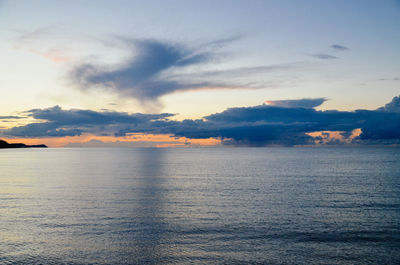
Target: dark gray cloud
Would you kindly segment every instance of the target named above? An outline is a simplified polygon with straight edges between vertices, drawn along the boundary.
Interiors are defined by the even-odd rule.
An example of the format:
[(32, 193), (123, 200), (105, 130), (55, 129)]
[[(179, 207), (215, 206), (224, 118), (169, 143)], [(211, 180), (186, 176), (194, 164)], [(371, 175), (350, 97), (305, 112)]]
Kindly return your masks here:
[(64, 110), (57, 106), (53, 106), (55, 107), (44, 109), (33, 109), (28, 111), (27, 113), (34, 118), (38, 120), (45, 120), (49, 122), (52, 122), (63, 125), (100, 125), (120, 123), (127, 123), (136, 124), (146, 122), (151, 120), (164, 119), (173, 116), (173, 114), (164, 113), (160, 114), (144, 114), (138, 113), (134, 114), (130, 114), (122, 112), (116, 112), (108, 111), (100, 112), (89, 110), (78, 110), (80, 109)]
[(0, 120), (8, 120), (17, 119), (21, 119), (25, 117), (15, 116), (0, 116)]
[(389, 144), (393, 143), (393, 139), (398, 141), (394, 143), (400, 144), (400, 96), (392, 98), (392, 101), (387, 104), (383, 107), (379, 108), (375, 111), (371, 112), (372, 113), (369, 118), (365, 120), (364, 126), (362, 128), (362, 133), (359, 138), (368, 142), (373, 141), (378, 143)]
[[(223, 139), (228, 138), (228, 143), (232, 143), (257, 146), (274, 144), (287, 145), (311, 144), (313, 139), (305, 133), (326, 130), (333, 130), (348, 131), (361, 126), (360, 122), (356, 117), (356, 113), (342, 112), (317, 111), (313, 109), (297, 108), (288, 108), (265, 105), (260, 106), (241, 108), (235, 108), (229, 109), (221, 113), (214, 114), (206, 117), (208, 122), (215, 127), (210, 130), (210, 134), (216, 134)], [(195, 135), (189, 135), (194, 137)]]
[(331, 54), (328, 54), (331, 53), (331, 52), (346, 51), (346, 50), (350, 49), (342, 45), (336, 44), (334, 44), (329, 47), (332, 48), (328, 51), (326, 52), (329, 52), (330, 53), (319, 53), (314, 54), (310, 55), (312, 56), (319, 59), (325, 60), (338, 59), (338, 57)]
[(3, 131), (2, 134), (6, 136), (19, 137), (33, 138), (50, 137), (57, 137), (72, 136), (81, 135), (84, 130), (77, 128), (63, 128), (60, 124), (48, 122), (42, 123), (32, 123), (27, 125), (15, 127)]
[[(155, 40), (125, 40), (125, 42), (132, 51), (132, 56), (123, 64), (113, 67), (104, 67), (88, 63), (77, 66), (71, 73), (73, 80), (79, 84), (82, 89), (89, 89), (95, 87), (105, 87), (114, 91), (122, 95), (136, 98), (144, 100), (153, 100), (163, 95), (179, 90), (184, 90), (197, 88), (207, 86), (207, 82), (186, 82), (182, 80), (172, 80), (165, 71), (205, 64), (215, 59), (217, 54), (203, 49), (203, 50), (192, 49), (179, 44), (162, 42)], [(226, 43), (221, 41), (220, 44)]]
[(198, 68), (210, 64), (214, 64), (222, 59), (226, 59), (227, 55), (218, 51), (224, 46), (241, 38), (241, 35), (230, 38), (215, 41), (193, 47), (181, 44), (150, 39), (146, 40), (135, 40), (123, 39), (124, 46), (133, 54), (124, 63), (113, 66), (103, 66), (92, 63), (85, 63), (78, 65), (71, 71), (70, 76), (74, 83), (78, 84), (82, 90), (95, 89), (105, 89), (115, 92), (120, 95), (146, 101), (156, 100), (161, 96), (178, 91), (201, 89), (206, 87), (219, 88), (245, 88), (256, 89), (262, 86), (262, 82), (252, 83), (242, 81), (250, 75), (263, 74), (273, 71), (286, 69), (294, 66), (283, 65), (261, 66), (211, 71), (203, 71)]
[[(86, 110), (64, 110), (57, 106), (52, 108), (44, 109), (35, 109), (28, 112), (33, 118), (45, 121), (40, 123), (38, 122), (1, 131), (4, 136), (33, 137), (51, 137), (79, 135), (83, 133), (93, 133), (99, 135), (109, 135), (122, 136), (128, 133), (171, 134), (175, 136), (180, 136), (199, 139), (212, 137), (222, 139), (224, 144), (256, 146), (273, 145), (295, 145), (312, 144), (316, 141), (307, 133), (322, 131), (341, 131), (343, 136), (359, 144), (366, 143), (370, 144), (377, 143), (381, 144), (400, 143), (400, 124), (399, 97), (395, 97), (391, 102), (376, 110), (337, 111), (333, 110), (325, 111), (318, 111), (310, 107), (326, 100), (322, 98), (295, 102), (287, 101), (291, 107), (275, 106), (265, 104), (251, 107), (230, 108), (222, 112), (210, 115), (198, 120), (192, 120), (174, 121), (169, 119), (173, 114), (131, 114), (105, 111), (101, 112)], [(353, 130), (358, 128), (362, 130), (361, 136), (354, 138), (349, 138)]]
[(330, 45), (332, 46), (330, 47), (338, 51), (344, 51), (349, 49), (350, 48), (340, 45), (336, 44), (332, 44), (334, 45)]
[(76, 109), (68, 110), (64, 110), (57, 106), (51, 108), (41, 109), (33, 109), (25, 112), (30, 116), (37, 120), (42, 120), (43, 122), (32, 123), (27, 125), (15, 127), (4, 131), (2, 134), (19, 137), (56, 137), (80, 135), (84, 132), (87, 132), (99, 134), (113, 134), (113, 132), (121, 130), (122, 125), (125, 129), (127, 125), (133, 128), (138, 125), (147, 123), (156, 120), (165, 119), (174, 115), (165, 113), (161, 114), (143, 114), (139, 113), (133, 114), (129, 114), (121, 112), (114, 112), (106, 111), (100, 112), (89, 110), (82, 110)]
[(327, 99), (323, 98), (314, 98), (312, 99), (308, 99), (288, 100), (276, 100), (266, 101), (266, 103), (272, 106), (282, 107), (291, 108), (314, 108), (324, 103)]
[[(383, 114), (377, 115), (373, 118), (366, 120), (362, 128), (362, 133), (360, 136), (360, 140), (366, 140), (370, 142), (374, 141), (378, 143), (389, 143), (387, 144), (393, 143), (393, 140), (398, 140), (394, 143), (400, 143), (400, 113), (387, 112)], [(386, 141), (391, 139), (392, 141)]]
[(366, 142), (370, 143), (384, 143), (382, 140), (392, 140), (386, 143), (400, 142), (400, 113), (378, 111), (358, 110), (353, 112), (339, 111), (320, 111), (310, 108), (288, 108), (265, 105), (241, 108), (232, 108), (220, 113), (215, 114), (205, 117), (207, 121), (191, 121), (191, 126), (175, 128), (178, 131), (173, 131), (176, 135), (194, 138), (221, 137), (225, 143), (234, 144), (239, 144), (259, 146), (275, 144), (286, 145), (295, 145), (310, 144), (316, 140), (306, 134), (318, 131), (341, 131), (344, 137), (349, 137), (354, 129), (361, 128), (362, 134), (352, 141), (362, 144)]
[(337, 59), (338, 57), (328, 54), (320, 53), (321, 54), (317, 54), (311, 55), (314, 57), (320, 59), (325, 59), (323, 60), (329, 59), (327, 60), (332, 59)]

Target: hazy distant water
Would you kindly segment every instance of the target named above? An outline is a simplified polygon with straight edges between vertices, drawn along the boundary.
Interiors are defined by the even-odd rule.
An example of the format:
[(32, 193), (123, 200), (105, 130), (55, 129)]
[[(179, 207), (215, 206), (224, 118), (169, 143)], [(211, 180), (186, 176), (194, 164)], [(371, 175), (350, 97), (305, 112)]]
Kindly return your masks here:
[(246, 264), (250, 263), (273, 264), (400, 264), (400, 148), (200, 148), (196, 149), (30, 149), (0, 150), (0, 264), (190, 264)]

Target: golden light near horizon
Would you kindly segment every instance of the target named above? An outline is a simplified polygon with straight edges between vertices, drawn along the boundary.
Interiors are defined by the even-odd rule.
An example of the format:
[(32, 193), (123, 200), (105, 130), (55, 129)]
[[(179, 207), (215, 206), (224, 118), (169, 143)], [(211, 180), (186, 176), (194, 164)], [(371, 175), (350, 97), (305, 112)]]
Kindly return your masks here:
[(113, 136), (99, 136), (91, 134), (85, 134), (78, 136), (74, 136), (43, 138), (3, 138), (10, 143), (24, 143), (30, 145), (36, 145), (44, 143), (50, 147), (113, 147), (111, 146), (120, 147), (155, 147), (159, 148), (172, 147), (190, 147), (213, 146), (220, 145), (222, 140), (213, 138), (201, 139), (191, 139), (184, 137), (176, 137), (172, 135), (164, 135), (166, 134), (159, 135), (136, 133), (130, 133), (129, 135), (117, 137)]

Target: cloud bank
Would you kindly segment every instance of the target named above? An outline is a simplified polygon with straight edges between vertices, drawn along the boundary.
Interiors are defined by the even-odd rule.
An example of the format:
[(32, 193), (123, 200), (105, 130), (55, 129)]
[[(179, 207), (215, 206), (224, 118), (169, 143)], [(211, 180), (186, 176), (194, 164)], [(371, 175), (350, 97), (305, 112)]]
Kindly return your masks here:
[(177, 121), (171, 120), (173, 114), (166, 113), (160, 114), (132, 114), (117, 112), (99, 112), (88, 110), (64, 110), (57, 106), (45, 109), (33, 109), (26, 113), (39, 121), (27, 125), (1, 130), (1, 135), (9, 137), (56, 137), (80, 135), (84, 133), (90, 133), (98, 135), (107, 135), (122, 136), (131, 133), (166, 134), (194, 139), (219, 138), (225, 144), (253, 146), (282, 145), (290, 146), (296, 145), (315, 144), (315, 138), (308, 133), (326, 131), (337, 131), (345, 138), (349, 139), (355, 129), (361, 129), (361, 134), (351, 139), (352, 143), (363, 144), (400, 144), (400, 97), (395, 97), (391, 102), (376, 110), (336, 111), (337, 110), (319, 111), (313, 108), (326, 100), (322, 98), (279, 101), (275, 101), (275, 105), (262, 105), (251, 107), (230, 108), (222, 112), (206, 116), (202, 119)]
[(127, 126), (134, 127), (149, 123), (155, 120), (161, 120), (174, 115), (172, 114), (140, 114), (142, 113), (131, 114), (120, 112), (112, 112), (108, 111), (98, 112), (90, 110), (78, 110), (80, 109), (64, 110), (57, 106), (44, 109), (33, 109), (26, 112), (30, 117), (43, 122), (37, 122), (22, 126), (14, 127), (3, 132), (5, 135), (17, 137), (54, 137), (73, 136), (80, 135), (84, 132), (102, 135), (115, 134), (115, 131), (121, 130), (121, 126)]

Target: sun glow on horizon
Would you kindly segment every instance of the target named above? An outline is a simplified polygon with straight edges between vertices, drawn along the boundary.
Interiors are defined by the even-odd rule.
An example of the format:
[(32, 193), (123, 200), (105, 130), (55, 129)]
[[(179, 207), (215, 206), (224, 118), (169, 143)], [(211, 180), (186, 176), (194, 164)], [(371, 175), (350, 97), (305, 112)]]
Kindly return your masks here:
[(54, 137), (40, 138), (9, 138), (3, 137), (3, 139), (10, 143), (23, 143), (29, 145), (45, 144), (49, 147), (157, 147), (161, 148), (168, 147), (183, 147), (206, 146), (213, 146), (221, 144), (221, 140), (216, 138), (196, 139), (191, 139), (184, 137), (176, 137), (172, 135), (162, 134), (153, 134), (131, 133), (124, 136), (117, 137), (113, 136), (99, 136), (92, 134), (83, 134), (79, 136)]

